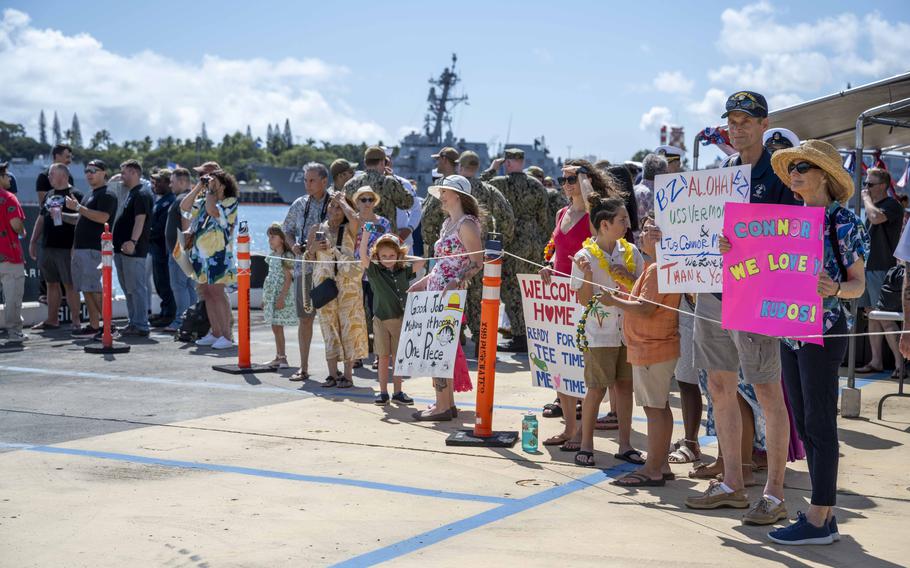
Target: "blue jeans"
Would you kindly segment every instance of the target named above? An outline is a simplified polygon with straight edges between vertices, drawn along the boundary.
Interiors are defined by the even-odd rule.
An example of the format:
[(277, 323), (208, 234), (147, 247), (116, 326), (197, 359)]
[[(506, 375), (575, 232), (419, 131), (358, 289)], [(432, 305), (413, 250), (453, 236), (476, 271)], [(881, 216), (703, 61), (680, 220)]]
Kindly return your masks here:
[(172, 326), (179, 327), (183, 321), (183, 315), (186, 309), (197, 302), (196, 286), (196, 282), (191, 278), (186, 275), (173, 258), (169, 256), (168, 264), (170, 285), (176, 304), (176, 315)]
[(146, 258), (128, 256), (118, 253), (113, 255), (119, 283), (125, 295), (127, 304), (129, 325), (144, 331), (149, 331), (148, 311), (149, 307), (148, 293), (148, 276), (146, 270)]

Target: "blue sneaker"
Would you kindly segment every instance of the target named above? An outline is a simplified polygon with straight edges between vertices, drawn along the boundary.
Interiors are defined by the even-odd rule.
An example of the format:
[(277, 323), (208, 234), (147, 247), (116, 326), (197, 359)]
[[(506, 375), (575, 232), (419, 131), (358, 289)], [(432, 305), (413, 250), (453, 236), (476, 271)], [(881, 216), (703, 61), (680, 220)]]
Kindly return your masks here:
[(829, 530), (830, 530), (833, 541), (835, 542), (839, 541), (841, 537), (839, 533), (836, 517), (832, 515), (832, 517), (828, 525)]
[(771, 541), (783, 545), (825, 545), (832, 544), (834, 540), (828, 523), (821, 527), (816, 527), (810, 523), (802, 512), (798, 512), (796, 521), (789, 526), (769, 532), (768, 536)]

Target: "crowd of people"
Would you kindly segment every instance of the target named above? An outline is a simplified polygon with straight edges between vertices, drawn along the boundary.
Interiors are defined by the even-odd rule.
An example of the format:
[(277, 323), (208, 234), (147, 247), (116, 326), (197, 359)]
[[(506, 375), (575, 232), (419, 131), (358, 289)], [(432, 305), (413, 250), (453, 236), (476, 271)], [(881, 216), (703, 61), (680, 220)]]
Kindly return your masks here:
[[(284, 328), (296, 325), (300, 364), (290, 381), (308, 381), (314, 319), (318, 314), (328, 372), (321, 387), (350, 388), (355, 370), (374, 354), (380, 389), (375, 404), (413, 404), (395, 371), (394, 361), (408, 292), (467, 289), (463, 326), (473, 338), (479, 333), (484, 238), (494, 233), (511, 256), (504, 261), (501, 295), (511, 334), (500, 351), (528, 351), (517, 274), (535, 272), (547, 283), (555, 276), (569, 277), (582, 307), (578, 347), (584, 352), (586, 395), (581, 399), (562, 393), (544, 409), (544, 417), (564, 418), (564, 429), (543, 443), (573, 454), (577, 466), (595, 466), (595, 430), (618, 430), (617, 458), (641, 467), (613, 482), (620, 487), (656, 487), (675, 479), (671, 464), (692, 464), (691, 478), (711, 480), (704, 492), (685, 500), (690, 509), (740, 508), (748, 524), (771, 525), (790, 518), (783, 489), (787, 459), (807, 458), (812, 488), (810, 507), (793, 522), (768, 534), (780, 544), (828, 544), (840, 538), (835, 515), (838, 451), (836, 422), (839, 372), (852, 322), (845, 301), (862, 298), (867, 309), (881, 308), (879, 292), (892, 266), (905, 214), (889, 191), (891, 180), (886, 169), (868, 169), (862, 193), (865, 223), (844, 206), (854, 191), (837, 149), (820, 140), (801, 141), (787, 129), (768, 130), (768, 102), (760, 93), (742, 91), (729, 96), (724, 114), (733, 151), (723, 166), (751, 164), (751, 202), (825, 207), (824, 268), (816, 285), (824, 307), (824, 343), (818, 345), (720, 328), (722, 295), (660, 294), (655, 259), (661, 232), (654, 219), (655, 176), (683, 171), (685, 151), (663, 145), (637, 165), (569, 159), (555, 182), (536, 166), (525, 168), (523, 151), (509, 148), (483, 171), (477, 153), (446, 147), (434, 155), (438, 177), (421, 200), (415, 182), (395, 175), (391, 155), (378, 145), (366, 149), (362, 171), (346, 160), (304, 165), (305, 194), (291, 204), (285, 218), (268, 227), (268, 272), (263, 289), (262, 316), (274, 333), (276, 352), (268, 366), (289, 368)], [(47, 285), (47, 316), (34, 330), (59, 328), (58, 311), (63, 295), (72, 307), (84, 296), (90, 321), (82, 326), (77, 309), (72, 312), (72, 334), (81, 338), (101, 335), (100, 255), (103, 224), (112, 222), (116, 269), (128, 308), (128, 322), (118, 336), (145, 337), (153, 325), (176, 333), (188, 308), (203, 298), (212, 330), (195, 343), (215, 349), (233, 348), (231, 313), (225, 289), (237, 278), (232, 251), (239, 205), (237, 181), (212, 161), (193, 169), (159, 169), (146, 178), (137, 160), (124, 161), (115, 177), (99, 159), (86, 163), (84, 174), (91, 193), (76, 191), (69, 170), (70, 148), (57, 146), (52, 167), (38, 180), (41, 212), (28, 240), (28, 254), (38, 259)], [(0, 165), (0, 279), (6, 299), (5, 324), (7, 342), (24, 340), (18, 309), (22, 297), (24, 216), (9, 187), (6, 163)], [(412, 416), (419, 421), (450, 421), (459, 415), (453, 392), (472, 389), (466, 355), (459, 344), (453, 379), (434, 378), (435, 403)], [(717, 435), (720, 455), (714, 463), (705, 463), (697, 440), (707, 400), (707, 433)], [(647, 452), (635, 449), (631, 439), (633, 403), (642, 406), (647, 417)], [(685, 438), (671, 444), (673, 420), (668, 398), (675, 378), (679, 390)], [(884, 364), (880, 335), (872, 338), (872, 358), (861, 371), (880, 371)], [(160, 313), (149, 321), (149, 274), (161, 300)], [(768, 478), (755, 501), (746, 494), (761, 469)], [(416, 232), (429, 246), (424, 258), (411, 254)], [(901, 357), (896, 336), (887, 336), (895, 358)], [(600, 406), (609, 393), (609, 412), (601, 417)], [(720, 238), (721, 254), (730, 251), (730, 241)]]

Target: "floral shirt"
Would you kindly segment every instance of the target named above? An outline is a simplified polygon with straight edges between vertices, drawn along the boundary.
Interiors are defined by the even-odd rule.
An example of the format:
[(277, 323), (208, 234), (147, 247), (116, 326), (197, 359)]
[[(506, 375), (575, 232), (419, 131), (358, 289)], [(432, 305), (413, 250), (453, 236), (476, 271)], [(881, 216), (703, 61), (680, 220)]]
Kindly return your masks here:
[[(377, 216), (376, 220), (371, 222), (374, 224), (374, 228), (372, 232), (370, 232), (368, 239), (368, 251), (369, 251), (381, 235), (391, 232), (391, 224), (389, 220), (381, 216)], [(360, 247), (363, 235), (366, 231), (366, 223), (363, 223), (358, 233), (355, 245), (355, 258), (360, 259)]]
[[(480, 223), (476, 217), (469, 215), (465, 215), (449, 230), (451, 220), (447, 218), (442, 227), (441, 233), (442, 237), (436, 241), (434, 249), (434, 256), (439, 257), (431, 270), (426, 290), (433, 291), (441, 291), (453, 280), (457, 280), (463, 276), (471, 262), (470, 257), (463, 254), (468, 252), (461, 240), (459, 233), (462, 224), (466, 221), (474, 223), (479, 229)], [(464, 256), (450, 256), (460, 254)]]
[[(855, 262), (866, 257), (870, 246), (869, 236), (862, 223), (854, 213), (833, 201), (826, 210), (824, 225), (824, 268), (828, 275), (836, 282), (845, 282), (845, 277), (841, 274), (829, 234), (829, 223), (833, 215), (841, 258), (846, 269), (850, 268)], [(845, 317), (848, 329), (853, 323), (850, 311), (846, 307), (842, 300), (834, 296), (830, 296), (823, 299), (823, 333), (827, 333), (837, 322), (841, 317)], [(786, 344), (794, 349), (800, 348), (802, 342), (785, 339)]]

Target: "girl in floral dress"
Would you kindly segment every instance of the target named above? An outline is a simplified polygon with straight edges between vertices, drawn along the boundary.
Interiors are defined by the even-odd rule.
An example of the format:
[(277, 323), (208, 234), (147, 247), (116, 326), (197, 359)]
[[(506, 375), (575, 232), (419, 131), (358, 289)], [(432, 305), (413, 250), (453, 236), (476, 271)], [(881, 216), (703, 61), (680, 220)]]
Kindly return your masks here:
[[(446, 176), (438, 185), (429, 187), (429, 193), (440, 200), (441, 207), (447, 216), (441, 228), (439, 240), (435, 243), (434, 256), (439, 257), (429, 274), (412, 285), (409, 291), (443, 291), (465, 289), (470, 279), (483, 267), (483, 255), (481, 239), (480, 207), (472, 195), (470, 182), (461, 175)], [(414, 413), (414, 419), (420, 421), (448, 421), (457, 416), (453, 391), (468, 391), (472, 389), (466, 358), (460, 343), (456, 353), (454, 379), (434, 377), (433, 382), (436, 393), (436, 403), (426, 411)]]
[(268, 273), (263, 286), (263, 294), (262, 307), (264, 320), (271, 325), (276, 344), (276, 357), (266, 364), (273, 367), (282, 369), (288, 367), (285, 345), (284, 327), (298, 325), (295, 296), (290, 290), (292, 282), (293, 258), (291, 247), (280, 223), (272, 223), (267, 231), (271, 254), (267, 259)]

